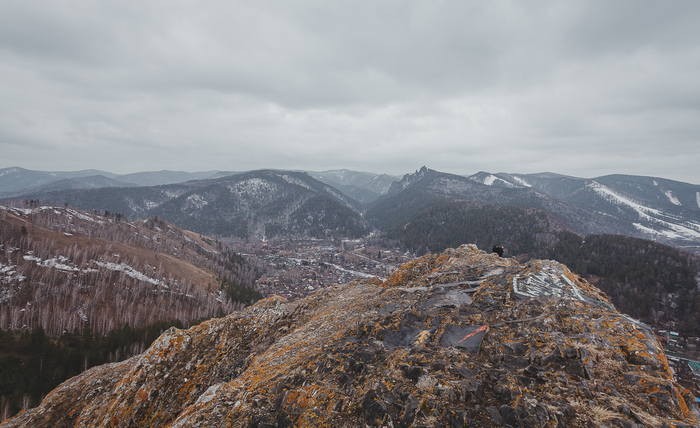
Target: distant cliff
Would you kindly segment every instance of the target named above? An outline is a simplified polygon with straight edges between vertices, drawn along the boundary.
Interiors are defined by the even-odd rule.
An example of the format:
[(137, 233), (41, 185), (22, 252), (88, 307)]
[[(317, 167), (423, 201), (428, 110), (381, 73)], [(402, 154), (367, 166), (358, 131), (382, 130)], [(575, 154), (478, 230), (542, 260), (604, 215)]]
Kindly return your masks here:
[(64, 383), (46, 397), (38, 408), (28, 410), (5, 422), (1, 427), (37, 427), (146, 426), (167, 427), (212, 426), (250, 427), (327, 426), (459, 427), (500, 426), (527, 427), (696, 426), (700, 416), (691, 393), (675, 383), (662, 349), (647, 326), (616, 311), (604, 294), (557, 262), (537, 260), (523, 265), (479, 251), (473, 246), (464, 246), (409, 262), (383, 283), (375, 279), (335, 286), (307, 298), (291, 301), (269, 297), (242, 311), (186, 330), (170, 329), (144, 353), (129, 360), (92, 369)]

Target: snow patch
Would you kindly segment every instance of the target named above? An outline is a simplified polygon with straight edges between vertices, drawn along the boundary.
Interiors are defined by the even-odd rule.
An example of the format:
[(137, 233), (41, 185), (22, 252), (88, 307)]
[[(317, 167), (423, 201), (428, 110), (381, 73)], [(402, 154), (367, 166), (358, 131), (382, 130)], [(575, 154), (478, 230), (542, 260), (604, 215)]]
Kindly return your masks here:
[(696, 201), (699, 208), (700, 208), (700, 192), (696, 192)]
[(669, 191), (665, 191), (664, 193), (672, 204), (679, 206), (681, 206), (682, 205), (680, 201), (673, 195), (672, 191), (668, 190)]
[(83, 214), (75, 210), (71, 209), (66, 209), (66, 210), (69, 214), (82, 220), (90, 221), (91, 222), (95, 222), (99, 224), (104, 224), (104, 222), (102, 221), (97, 220), (94, 218)]
[(291, 184), (293, 184), (298, 185), (307, 189), (312, 190), (310, 186), (306, 183), (299, 179), (295, 177), (292, 177), (286, 174), (281, 176), (284, 180)]
[(498, 181), (508, 187), (516, 187), (511, 183), (491, 174), (489, 174), (485, 179), (484, 177), (483, 184), (486, 185), (491, 186), (495, 183), (494, 182)]
[(71, 272), (78, 272), (81, 270), (79, 268), (73, 265), (65, 264), (69, 260), (64, 256), (60, 256), (42, 261), (42, 259), (31, 254), (27, 254), (23, 256), (24, 260), (28, 261), (32, 261), (36, 262), (38, 266), (46, 268), (53, 268), (64, 271)]
[(14, 168), (10, 168), (2, 172), (0, 172), (0, 177), (8, 174), (18, 172), (18, 170)]
[(0, 274), (5, 274), (10, 275), (15, 267), (17, 266), (13, 265), (3, 265), (1, 262), (0, 265)]
[[(666, 220), (677, 221), (681, 219), (679, 218), (662, 212), (662, 211), (641, 205), (619, 194), (599, 183), (594, 181), (586, 186), (592, 189), (607, 201), (621, 205), (625, 205), (635, 210), (641, 219), (664, 228), (662, 231), (647, 228), (653, 232), (646, 232), (659, 234), (676, 239), (696, 239), (700, 238), (700, 223), (689, 221), (681, 221), (680, 224)], [(635, 222), (635, 228), (645, 227)]]
[(205, 200), (202, 196), (197, 194), (192, 194), (194, 195), (191, 195), (186, 198), (187, 208), (201, 209), (202, 208), (207, 205), (208, 205), (208, 201)]
[(110, 262), (104, 262), (94, 261), (94, 263), (109, 270), (120, 271), (131, 277), (141, 281), (148, 282), (155, 285), (159, 285), (164, 284), (160, 280), (150, 277), (138, 271), (132, 267), (126, 264), (122, 263), (119, 264)]
[(493, 175), (489, 175), (484, 179), (483, 184), (491, 186), (498, 178)]
[(637, 211), (640, 217), (649, 220), (652, 218), (648, 214), (660, 215), (660, 211), (644, 206), (622, 196), (618, 194), (609, 188), (599, 183), (593, 181), (586, 186), (594, 191), (600, 196), (607, 201), (621, 205), (626, 205)]
[(666, 231), (666, 233), (661, 232), (651, 228), (645, 226), (639, 223), (633, 223), (634, 227), (643, 232), (653, 235), (665, 236), (671, 238), (676, 238), (680, 237), (676, 235), (669, 231)]
[(275, 188), (274, 184), (269, 181), (263, 179), (257, 178), (250, 178), (252, 179), (245, 180), (232, 185), (228, 186), (229, 191), (240, 196), (244, 194), (251, 195), (255, 195), (268, 193)]
[(514, 176), (513, 175), (513, 179), (520, 184), (526, 187), (532, 187), (532, 185), (528, 183), (524, 180), (518, 177)]

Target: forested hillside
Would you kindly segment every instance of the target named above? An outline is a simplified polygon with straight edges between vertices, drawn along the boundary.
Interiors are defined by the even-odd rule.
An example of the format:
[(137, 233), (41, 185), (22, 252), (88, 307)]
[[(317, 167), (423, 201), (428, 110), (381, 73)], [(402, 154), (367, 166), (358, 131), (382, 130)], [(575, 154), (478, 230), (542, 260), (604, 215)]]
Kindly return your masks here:
[(227, 314), (262, 297), (252, 287), (257, 275), (256, 268), (221, 243), (180, 229), (156, 217), (129, 223), (122, 215), (108, 212), (83, 212), (64, 207), (36, 207), (32, 200), (27, 209), (0, 207), (0, 395), (0, 408), (6, 416), (34, 402), (63, 380), (89, 367), (111, 361), (118, 361), (140, 352), (165, 329), (172, 325), (183, 327), (216, 316)]
[(448, 248), (453, 248), (465, 243), (474, 243), (484, 250), (489, 250), (496, 245), (505, 247), (507, 256), (523, 255), (528, 259), (530, 254), (534, 255), (543, 253), (557, 241), (556, 233), (568, 229), (566, 225), (545, 211), (530, 208), (461, 202), (444, 202), (429, 208), (412, 218), (405, 225), (394, 228), (386, 235), (390, 238), (398, 240), (405, 246), (418, 254), (429, 252), (436, 253)]
[(657, 326), (663, 326), (691, 335), (700, 336), (700, 257), (671, 247), (646, 240), (616, 235), (591, 235), (584, 238), (571, 233), (563, 232), (558, 234), (558, 240), (549, 256), (565, 264), (578, 274), (592, 282), (607, 294), (619, 310), (641, 320)]
[[(255, 274), (240, 257), (219, 244), (209, 245), (196, 235), (181, 230), (160, 220), (154, 219), (131, 223), (124, 221), (120, 215), (107, 212), (100, 215), (64, 208), (42, 207), (22, 210), (1, 209), (0, 254), (2, 288), (0, 292), (0, 328), (33, 328), (41, 326), (50, 336), (57, 336), (64, 332), (88, 327), (102, 335), (127, 323), (133, 327), (145, 326), (159, 320), (179, 319), (183, 322), (232, 311), (255, 298), (251, 288)], [(249, 295), (234, 301), (226, 293), (229, 284), (237, 284), (250, 290)]]

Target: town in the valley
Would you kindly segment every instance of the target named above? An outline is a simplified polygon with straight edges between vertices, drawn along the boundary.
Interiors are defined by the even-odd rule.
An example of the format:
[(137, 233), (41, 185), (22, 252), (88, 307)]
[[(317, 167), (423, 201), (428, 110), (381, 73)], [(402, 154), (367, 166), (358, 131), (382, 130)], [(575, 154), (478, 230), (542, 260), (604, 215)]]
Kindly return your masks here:
[(254, 288), (265, 297), (276, 295), (288, 298), (297, 298), (307, 296), (321, 289), (334, 285), (371, 277), (385, 279), (401, 265), (415, 258), (414, 254), (398, 248), (389, 248), (385, 245), (378, 245), (370, 239), (336, 241), (306, 240), (263, 242), (233, 242), (228, 244), (258, 266), (260, 274)]

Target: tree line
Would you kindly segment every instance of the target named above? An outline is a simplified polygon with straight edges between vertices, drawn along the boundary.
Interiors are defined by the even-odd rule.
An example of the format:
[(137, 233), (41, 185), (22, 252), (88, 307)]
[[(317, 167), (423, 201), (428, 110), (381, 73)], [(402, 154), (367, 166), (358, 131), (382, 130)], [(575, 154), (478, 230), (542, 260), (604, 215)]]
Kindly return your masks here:
[[(122, 361), (146, 350), (161, 333), (171, 327), (184, 328), (181, 320), (157, 321), (144, 327), (132, 328), (127, 324), (104, 335), (94, 333), (88, 328), (64, 333), (57, 339), (51, 339), (40, 326), (31, 330), (0, 331), (0, 420), (4, 420), (22, 410), (38, 405), (45, 395), (66, 380), (92, 367), (107, 363)], [(197, 324), (199, 320), (193, 321), (188, 324)]]

